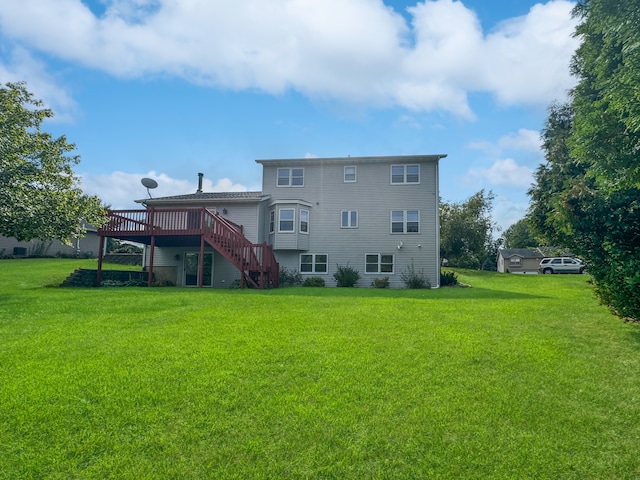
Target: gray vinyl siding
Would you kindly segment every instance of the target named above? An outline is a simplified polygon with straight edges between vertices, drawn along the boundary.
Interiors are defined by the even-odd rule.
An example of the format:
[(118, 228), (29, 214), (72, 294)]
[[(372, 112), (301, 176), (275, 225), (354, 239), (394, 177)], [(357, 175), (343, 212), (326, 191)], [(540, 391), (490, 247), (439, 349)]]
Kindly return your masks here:
[[(297, 163), (291, 162), (291, 167), (304, 166), (304, 187), (276, 187), (277, 166), (265, 165), (263, 179), (263, 193), (270, 195), (275, 203), (280, 199), (293, 199), (307, 202), (313, 206), (308, 208), (310, 214), (309, 243), (307, 252), (281, 252), (279, 239), (274, 245), (277, 257), (282, 266), (299, 269), (300, 253), (325, 254), (329, 255), (329, 273), (323, 276), (328, 285), (336, 284), (332, 276), (337, 266), (347, 264), (359, 270), (362, 277), (357, 286), (369, 286), (373, 279), (389, 276), (391, 287), (402, 287), (401, 273), (412, 264), (417, 272), (423, 272), (435, 288), (439, 283), (437, 161), (420, 162), (420, 184), (392, 185), (390, 181), (390, 165), (395, 164), (414, 164), (419, 162), (414, 161), (392, 160), (388, 162), (354, 163), (353, 159), (345, 159), (344, 163), (326, 163), (301, 160)], [(420, 233), (391, 234), (390, 210), (420, 210)], [(365, 254), (394, 255), (394, 274), (365, 274)], [(341, 228), (341, 214), (343, 210), (358, 211), (358, 228)], [(357, 182), (344, 182), (344, 165), (357, 165)], [(290, 234), (292, 243), (296, 235)], [(397, 248), (402, 240), (402, 249)]]
[(66, 245), (56, 239), (50, 240), (42, 240), (36, 239), (29, 241), (19, 241), (13, 237), (4, 237), (0, 236), (0, 258), (5, 257), (9, 257), (14, 255), (14, 248), (22, 248), (26, 249), (26, 255), (59, 256), (72, 256), (79, 255), (91, 257), (97, 257), (99, 252), (99, 237), (95, 231), (87, 231), (83, 238), (71, 238), (71, 245)]

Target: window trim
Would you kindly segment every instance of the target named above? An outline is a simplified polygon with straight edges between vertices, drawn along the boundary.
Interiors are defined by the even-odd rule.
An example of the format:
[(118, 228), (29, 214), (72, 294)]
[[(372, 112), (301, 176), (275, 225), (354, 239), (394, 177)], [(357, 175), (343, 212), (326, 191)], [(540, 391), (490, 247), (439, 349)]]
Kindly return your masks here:
[(514, 256), (516, 257), (510, 257), (509, 260), (509, 266), (516, 267), (521, 267), (522, 265), (522, 258), (518, 256)]
[(271, 234), (275, 233), (276, 215), (275, 216), (276, 212), (274, 208), (273, 210), (270, 210), (269, 215), (269, 233)]
[[(304, 167), (284, 167), (280, 168), (277, 168), (276, 175), (276, 186), (284, 188), (298, 187), (304, 187)], [(293, 183), (294, 178), (302, 178), (302, 183), (298, 185)], [(302, 172), (301, 176), (294, 176), (293, 174), (294, 170), (299, 170)], [(280, 178), (287, 179), (287, 184), (280, 184)], [(286, 177), (279, 174), (282, 172), (287, 171), (288, 173)]]
[[(301, 253), (299, 257), (299, 272), (303, 275), (328, 275), (329, 271), (329, 255), (324, 253)], [(311, 271), (303, 271), (302, 266), (302, 256), (311, 256)], [(325, 271), (317, 271), (317, 264), (325, 265)], [(317, 256), (324, 256), (326, 261), (324, 262), (317, 262), (316, 259)]]
[[(359, 214), (358, 210), (341, 210), (340, 219), (340, 224), (342, 229), (353, 229), (358, 228), (359, 224)], [(343, 217), (346, 212), (347, 216), (348, 221), (346, 226), (343, 221)], [(353, 225), (351, 221), (353, 213), (355, 213), (355, 225)]]
[[(356, 183), (357, 181), (357, 167), (353, 165), (349, 165), (351, 166), (344, 166), (344, 170), (343, 179), (344, 183)], [(353, 179), (347, 179), (347, 169), (353, 169)]]
[[(279, 208), (278, 211), (278, 233), (295, 233), (296, 219), (296, 208)], [(292, 220), (284, 220), (284, 221), (288, 222), (292, 222), (292, 226), (291, 230), (284, 230), (280, 227), (282, 227), (283, 218), (282, 220), (282, 211), (289, 211), (293, 212), (293, 216)]]
[[(394, 275), (395, 273), (395, 254), (373, 253), (365, 253), (365, 275), (383, 275), (381, 274)], [(367, 267), (374, 264), (367, 262), (367, 257), (377, 255), (377, 272), (371, 272), (367, 271)], [(382, 264), (383, 266), (382, 257), (391, 257), (391, 272), (382, 271)], [(388, 262), (383, 263), (388, 265)]]
[[(309, 210), (305, 209), (300, 209), (299, 212), (299, 233), (308, 235), (309, 233), (310, 219), (310, 214)], [(306, 214), (306, 230), (303, 230), (303, 213)]]
[[(409, 209), (405, 210), (390, 210), (390, 233), (395, 235), (400, 234), (421, 234), (421, 223), (420, 219), (421, 215), (421, 211), (417, 209)], [(409, 212), (417, 212), (417, 231), (408, 231), (408, 223), (416, 223), (414, 222), (409, 222), (408, 218)], [(402, 225), (402, 231), (394, 231), (393, 229), (394, 223), (400, 223), (397, 221), (394, 222), (394, 212), (402, 212), (403, 216)]]
[[(421, 178), (420, 164), (394, 164), (390, 166), (390, 185), (413, 185), (420, 184)], [(408, 181), (409, 174), (408, 171), (408, 167), (417, 167), (417, 181)], [(393, 174), (394, 167), (402, 167), (402, 181), (394, 181), (394, 172)]]

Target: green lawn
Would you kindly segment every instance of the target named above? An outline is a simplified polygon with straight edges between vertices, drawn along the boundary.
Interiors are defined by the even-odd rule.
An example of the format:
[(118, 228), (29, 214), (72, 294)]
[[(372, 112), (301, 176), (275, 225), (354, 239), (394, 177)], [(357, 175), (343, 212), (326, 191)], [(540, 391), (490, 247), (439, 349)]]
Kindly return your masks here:
[(76, 266), (95, 267), (94, 260), (0, 260), (0, 479), (125, 479), (282, 478), (389, 479), (442, 478), (619, 479), (640, 477), (640, 327), (614, 318), (593, 296), (586, 275), (524, 276), (464, 271), (458, 277), (473, 287), (421, 291), (368, 289), (294, 288), (265, 291), (156, 288), (65, 289), (56, 287)]

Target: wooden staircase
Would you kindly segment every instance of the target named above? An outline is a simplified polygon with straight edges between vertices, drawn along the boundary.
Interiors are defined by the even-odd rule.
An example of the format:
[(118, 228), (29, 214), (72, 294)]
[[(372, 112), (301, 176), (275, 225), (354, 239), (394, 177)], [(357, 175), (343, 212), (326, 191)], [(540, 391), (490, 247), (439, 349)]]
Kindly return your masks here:
[(259, 289), (279, 286), (279, 267), (274, 255), (272, 247), (266, 243), (260, 244), (253, 244), (244, 236), (239, 226), (227, 220), (218, 214), (205, 211), (203, 225), (203, 239), (237, 268), (241, 273), (241, 288), (246, 284)]

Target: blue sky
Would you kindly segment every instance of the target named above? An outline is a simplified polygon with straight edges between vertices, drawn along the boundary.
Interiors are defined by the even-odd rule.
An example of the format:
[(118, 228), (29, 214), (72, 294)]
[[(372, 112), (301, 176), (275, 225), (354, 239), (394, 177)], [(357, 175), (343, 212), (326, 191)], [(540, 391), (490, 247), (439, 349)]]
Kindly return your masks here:
[(563, 100), (574, 82), (567, 67), (579, 41), (572, 36), (576, 24), (569, 13), (575, 3), (563, 0), (540, 2), (524, 0), (441, 0), (418, 2), (396, 0), (29, 0), (0, 3), (0, 82), (25, 80), (29, 89), (57, 114), (44, 128), (55, 135), (65, 134), (76, 146), (82, 162), (75, 168), (85, 192), (97, 195), (115, 208), (136, 208), (134, 201), (147, 195), (139, 179), (152, 176), (160, 184), (154, 196), (195, 192), (198, 172), (204, 172), (206, 191), (261, 190), (261, 168), (254, 159), (447, 153), (441, 164), (440, 187), (444, 201), (460, 202), (483, 188), (495, 193), (493, 217), (503, 229), (525, 215), (533, 170), (543, 160), (538, 139), (550, 102)]

